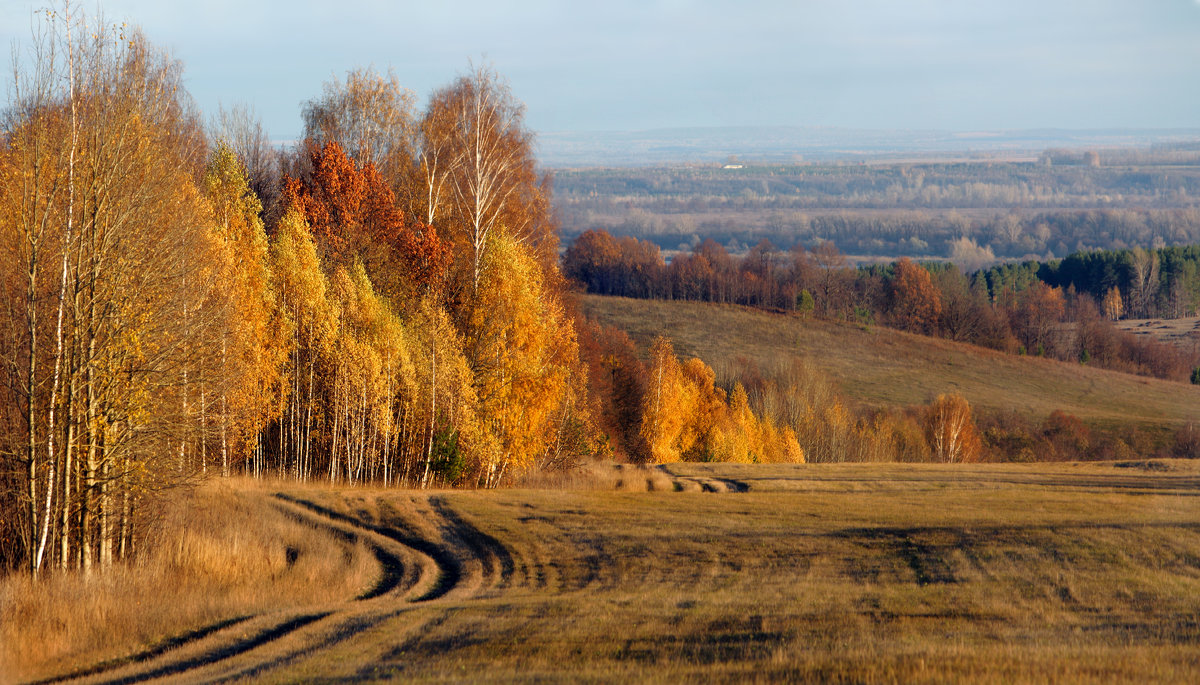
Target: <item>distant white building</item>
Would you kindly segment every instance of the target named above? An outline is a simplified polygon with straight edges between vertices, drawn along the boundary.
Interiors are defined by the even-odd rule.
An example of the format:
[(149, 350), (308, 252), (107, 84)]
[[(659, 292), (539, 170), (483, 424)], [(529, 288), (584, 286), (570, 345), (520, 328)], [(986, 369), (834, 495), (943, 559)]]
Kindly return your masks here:
[(744, 165), (740, 164), (725, 164), (722, 169), (740, 169), (744, 168)]

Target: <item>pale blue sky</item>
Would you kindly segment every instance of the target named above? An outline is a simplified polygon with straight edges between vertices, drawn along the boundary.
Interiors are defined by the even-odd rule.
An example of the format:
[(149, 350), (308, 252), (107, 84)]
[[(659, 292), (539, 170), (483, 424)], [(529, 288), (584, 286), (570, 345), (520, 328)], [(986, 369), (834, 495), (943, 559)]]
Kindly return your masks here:
[[(255, 106), (274, 139), (298, 135), (301, 102), (319, 93), (323, 81), (358, 65), (391, 66), (420, 99), (466, 69), (469, 59), (490, 61), (527, 105), (527, 123), (536, 131), (636, 130), (667, 127), (768, 125), (922, 129), (1139, 128), (1200, 127), (1200, 0), (816, 0), (802, 1), (606, 0), (602, 2), (311, 0), (107, 0), (101, 4), (109, 21), (139, 23), (151, 40), (185, 61), (188, 88), (206, 112), (241, 101)], [(30, 12), (46, 1), (0, 0), (0, 42), (29, 41)], [(94, 1), (82, 5), (94, 14)]]

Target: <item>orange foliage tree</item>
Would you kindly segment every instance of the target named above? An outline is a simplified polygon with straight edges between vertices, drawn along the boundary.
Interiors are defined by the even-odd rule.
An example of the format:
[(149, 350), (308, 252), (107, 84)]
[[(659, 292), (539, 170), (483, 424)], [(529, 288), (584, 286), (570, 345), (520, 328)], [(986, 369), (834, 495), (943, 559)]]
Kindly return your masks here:
[(481, 475), (484, 486), (494, 486), (512, 466), (522, 471), (557, 448), (565, 424), (571, 422), (584, 404), (578, 376), (578, 350), (574, 329), (558, 301), (547, 295), (543, 275), (533, 256), (513, 239), (499, 233), (492, 236), (479, 293), (479, 302), (469, 329), (475, 334), (467, 341), (468, 355), (474, 371), (480, 412), (491, 438), (491, 452), (485, 455)]
[(593, 321), (577, 318), (576, 323), (581, 359), (586, 365), (591, 411), (599, 429), (608, 439), (606, 451), (633, 461), (645, 461), (647, 448), (640, 434), (641, 409), (647, 381), (646, 367), (638, 357), (634, 343), (623, 330), (610, 326), (602, 326)]
[(891, 317), (898, 327), (910, 331), (925, 334), (931, 334), (937, 330), (942, 312), (942, 304), (939, 290), (933, 284), (929, 271), (905, 258), (896, 262), (894, 275), (891, 281), (891, 296), (892, 300)]
[(972, 417), (970, 405), (962, 395), (953, 393), (939, 395), (928, 407), (925, 414), (925, 433), (934, 461), (946, 463), (957, 463), (978, 461), (981, 451), (981, 437)]
[(1030, 353), (1046, 354), (1055, 343), (1054, 334), (1055, 327), (1064, 317), (1066, 310), (1065, 299), (1061, 288), (1048, 286), (1043, 281), (1039, 281), (1020, 293), (1010, 315), (1014, 332)]
[(703, 375), (692, 370), (692, 379), (686, 376), (669, 340), (660, 336), (652, 346), (647, 388), (644, 398), (640, 434), (647, 444), (650, 460), (656, 463), (678, 462), (694, 446), (697, 435), (697, 423), (703, 420), (696, 412), (698, 396), (702, 390), (715, 394), (721, 391), (714, 389), (710, 378), (707, 388), (696, 388), (696, 380), (703, 384)]
[(654, 342), (643, 405), (640, 433), (648, 448), (650, 459), (658, 464), (678, 461), (775, 462), (802, 463), (806, 457), (791, 426), (780, 427), (769, 415), (752, 411), (745, 388), (738, 382), (730, 395), (716, 385), (714, 371), (700, 359), (692, 358), (680, 364), (669, 341), (661, 337)]

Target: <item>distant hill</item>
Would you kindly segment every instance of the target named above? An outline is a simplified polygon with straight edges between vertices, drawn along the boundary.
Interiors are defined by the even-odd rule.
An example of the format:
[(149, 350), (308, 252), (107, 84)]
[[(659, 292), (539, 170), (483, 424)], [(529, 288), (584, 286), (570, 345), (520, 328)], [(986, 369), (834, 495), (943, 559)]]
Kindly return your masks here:
[(937, 157), (984, 158), (994, 157), (1006, 159), (1035, 157), (1046, 148), (1133, 147), (1200, 140), (1200, 129), (1071, 130), (1055, 129), (1004, 131), (873, 130), (824, 127), (717, 127), (661, 129), (641, 131), (549, 132), (538, 134), (538, 157), (543, 166), (551, 168), (590, 166), (641, 166), (667, 163), (724, 162), (731, 157), (756, 162), (793, 162), (799, 159), (826, 160), (840, 159), (853, 160)]
[(697, 356), (718, 369), (743, 357), (766, 367), (795, 355), (811, 362), (837, 383), (850, 399), (873, 407), (922, 405), (940, 393), (960, 392), (978, 409), (1017, 412), (1039, 420), (1058, 408), (1096, 426), (1113, 426), (1132, 423), (1151, 430), (1169, 429), (1200, 420), (1200, 386), (1158, 380), (1042, 358), (1016, 356), (963, 344), (882, 328), (808, 319), (740, 307), (693, 302), (642, 300), (584, 295), (580, 302), (585, 313), (603, 323), (623, 329), (644, 349), (660, 334), (671, 338), (679, 356)]

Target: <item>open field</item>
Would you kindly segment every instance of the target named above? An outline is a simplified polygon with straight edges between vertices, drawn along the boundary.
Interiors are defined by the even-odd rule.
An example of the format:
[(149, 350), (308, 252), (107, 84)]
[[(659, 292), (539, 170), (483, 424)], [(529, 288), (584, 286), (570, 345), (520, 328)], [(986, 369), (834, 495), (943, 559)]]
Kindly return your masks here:
[(1016, 356), (949, 341), (919, 336), (882, 327), (872, 327), (809, 319), (740, 307), (701, 303), (626, 299), (588, 295), (580, 298), (584, 312), (603, 323), (623, 329), (641, 346), (647, 348), (656, 335), (669, 336), (679, 356), (698, 356), (716, 369), (744, 358), (766, 367), (797, 355), (824, 371), (852, 399), (872, 407), (924, 404), (940, 393), (956, 391), (964, 395), (974, 407), (998, 411), (1015, 410), (1040, 420), (1057, 408), (1095, 425), (1134, 424), (1150, 430), (1163, 430), (1200, 419), (1200, 387), (1041, 358)]
[(1200, 344), (1200, 317), (1185, 317), (1176, 319), (1125, 319), (1117, 321), (1115, 325), (1118, 329), (1130, 332), (1138, 336), (1147, 337), (1163, 342), (1174, 344), (1189, 350), (1194, 349)]
[(313, 598), (301, 607), (236, 612), (187, 629), (180, 638), (83, 679), (94, 682), (261, 680), (272, 682), (540, 680), (550, 678), (657, 681), (962, 681), (1194, 681), (1200, 674), (1200, 463), (1167, 460), (1096, 464), (935, 466), (931, 465), (850, 465), (613, 467), (573, 488), (462, 492), (426, 492), (308, 487), (287, 484), (232, 493), (374, 552), (376, 580), (366, 590), (346, 588), (342, 599)]

